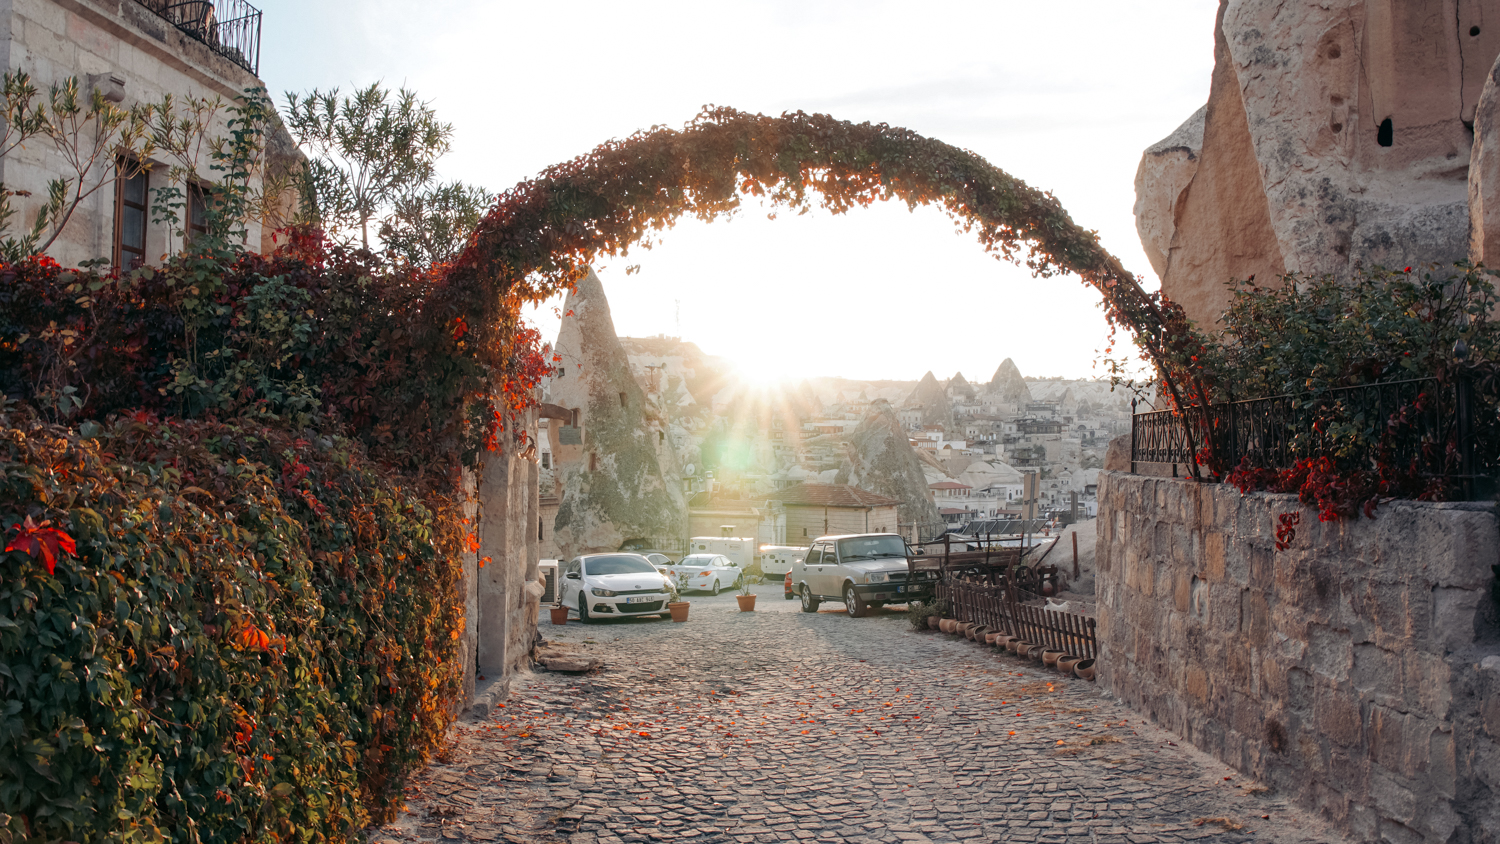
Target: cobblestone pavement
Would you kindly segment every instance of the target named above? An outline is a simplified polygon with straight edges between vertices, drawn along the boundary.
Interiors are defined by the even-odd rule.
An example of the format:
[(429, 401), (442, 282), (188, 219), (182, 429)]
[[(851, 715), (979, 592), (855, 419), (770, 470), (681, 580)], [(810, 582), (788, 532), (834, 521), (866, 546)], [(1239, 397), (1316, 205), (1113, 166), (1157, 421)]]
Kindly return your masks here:
[(408, 809), (394, 823), (371, 831), (371, 841), (640, 842), (1109, 842), (1224, 841), (1336, 842), (1345, 840), (1286, 802), (1102, 697), (1096, 686), (943, 633), (913, 631), (896, 608), (863, 620), (847, 618), (836, 603), (815, 614), (802, 614), (773, 587), (761, 587), (756, 613), (737, 613), (731, 596), (696, 596), (686, 625), (646, 618), (541, 627), (547, 640), (579, 644), (606, 662), (594, 675), (533, 674), (519, 678), (510, 699), (486, 722), (461, 724), (452, 747), (408, 792)]

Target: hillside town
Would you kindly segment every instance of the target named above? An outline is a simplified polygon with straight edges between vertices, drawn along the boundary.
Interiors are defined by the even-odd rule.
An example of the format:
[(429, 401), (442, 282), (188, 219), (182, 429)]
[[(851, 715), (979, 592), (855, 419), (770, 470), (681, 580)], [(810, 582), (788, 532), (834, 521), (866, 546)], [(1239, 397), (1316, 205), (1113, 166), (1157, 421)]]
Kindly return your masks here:
[[(1098, 477), (1110, 439), (1130, 430), (1130, 395), (1107, 380), (1029, 379), (1006, 357), (987, 381), (971, 383), (961, 372), (941, 381), (930, 371), (919, 382), (815, 377), (772, 387), (749, 384), (727, 360), (706, 354), (692, 341), (677, 337), (618, 338), (599, 279), (590, 274), (568, 298), (556, 349), (559, 362), (543, 386), (544, 403), (537, 440), (542, 469), (541, 556), (564, 558), (580, 553), (648, 547), (680, 555), (690, 536), (753, 537), (759, 546), (805, 545), (842, 523), (850, 530), (898, 531), (911, 542), (927, 541), (946, 533), (1019, 533), (1024, 515), (1031, 530), (1052, 531), (1096, 515)], [(629, 502), (612, 491), (622, 469), (651, 476), (653, 496)], [(1023, 514), (1028, 483), (1032, 484), (1033, 511)]]

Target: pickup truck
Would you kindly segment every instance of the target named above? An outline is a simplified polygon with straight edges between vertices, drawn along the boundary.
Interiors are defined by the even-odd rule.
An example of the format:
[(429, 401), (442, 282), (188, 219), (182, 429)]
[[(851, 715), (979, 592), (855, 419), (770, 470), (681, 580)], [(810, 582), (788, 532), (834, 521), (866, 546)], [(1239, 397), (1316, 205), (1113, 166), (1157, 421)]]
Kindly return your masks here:
[(863, 617), (872, 609), (886, 604), (925, 601), (931, 598), (936, 580), (936, 573), (912, 572), (908, 560), (908, 549), (902, 536), (895, 534), (857, 534), (820, 537), (813, 542), (804, 558), (793, 563), (791, 574), (793, 589), (800, 596), (803, 612), (816, 612), (822, 600), (843, 601), (849, 617)]

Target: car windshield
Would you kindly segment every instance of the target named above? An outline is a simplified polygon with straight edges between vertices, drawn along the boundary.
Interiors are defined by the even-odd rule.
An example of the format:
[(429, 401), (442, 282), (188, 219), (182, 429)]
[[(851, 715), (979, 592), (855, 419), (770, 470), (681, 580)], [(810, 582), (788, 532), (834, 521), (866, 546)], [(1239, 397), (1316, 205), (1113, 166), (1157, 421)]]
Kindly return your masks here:
[(838, 541), (839, 560), (843, 562), (850, 562), (888, 558), (906, 558), (906, 548), (904, 540), (898, 536), (877, 536), (843, 539)]
[(644, 558), (633, 555), (620, 555), (591, 558), (584, 560), (585, 574), (590, 575), (601, 575), (643, 573), (656, 573), (656, 569)]

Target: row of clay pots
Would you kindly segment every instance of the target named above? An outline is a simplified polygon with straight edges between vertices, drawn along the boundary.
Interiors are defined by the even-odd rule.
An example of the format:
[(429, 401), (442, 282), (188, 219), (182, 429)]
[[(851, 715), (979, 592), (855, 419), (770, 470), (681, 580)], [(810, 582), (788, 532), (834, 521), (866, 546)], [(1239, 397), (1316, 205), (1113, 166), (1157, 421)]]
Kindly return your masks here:
[(1016, 655), (1040, 661), (1047, 667), (1053, 667), (1064, 674), (1075, 675), (1083, 679), (1092, 681), (1095, 677), (1095, 660), (1078, 658), (1060, 651), (1048, 650), (1043, 645), (1026, 642), (1014, 636), (979, 624), (950, 619), (939, 619), (934, 616), (928, 618), (928, 628), (951, 634), (962, 635), (970, 640), (1007, 650)]

